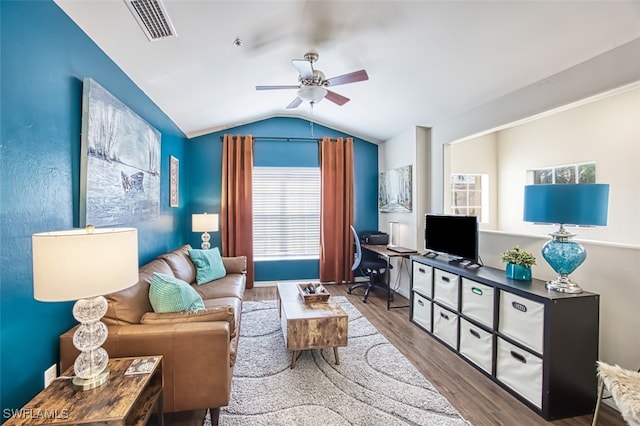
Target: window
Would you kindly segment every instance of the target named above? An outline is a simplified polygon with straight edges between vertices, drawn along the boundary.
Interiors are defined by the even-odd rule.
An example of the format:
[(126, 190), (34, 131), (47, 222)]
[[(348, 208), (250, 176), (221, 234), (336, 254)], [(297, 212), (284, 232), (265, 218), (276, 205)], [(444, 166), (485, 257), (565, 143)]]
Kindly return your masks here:
[(540, 169), (535, 169), (530, 171), (531, 177), (528, 179), (535, 184), (554, 184), (577, 183), (596, 183), (596, 165), (594, 161), (589, 163), (583, 163), (551, 167)]
[(451, 174), (451, 195), (452, 205), (450, 209), (451, 213), (461, 215), (468, 215), (477, 216), (482, 224), (489, 222), (488, 195), (488, 175), (484, 174)]
[(253, 174), (253, 209), (254, 259), (259, 260), (308, 259), (319, 259), (320, 237), (320, 170), (316, 167), (254, 167)]

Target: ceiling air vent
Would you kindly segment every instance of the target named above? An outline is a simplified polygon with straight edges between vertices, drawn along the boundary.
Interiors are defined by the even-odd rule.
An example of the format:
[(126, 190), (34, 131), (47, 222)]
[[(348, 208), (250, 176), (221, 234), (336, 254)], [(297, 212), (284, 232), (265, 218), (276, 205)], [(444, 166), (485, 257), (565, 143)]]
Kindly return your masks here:
[(153, 41), (177, 36), (174, 28), (169, 18), (163, 3), (158, 0), (124, 0), (131, 12), (149, 40)]

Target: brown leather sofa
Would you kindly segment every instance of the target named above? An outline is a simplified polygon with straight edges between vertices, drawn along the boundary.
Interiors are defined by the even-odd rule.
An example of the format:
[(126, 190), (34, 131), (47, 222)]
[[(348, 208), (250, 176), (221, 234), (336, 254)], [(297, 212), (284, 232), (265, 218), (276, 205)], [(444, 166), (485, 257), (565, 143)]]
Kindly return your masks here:
[[(109, 327), (109, 337), (103, 346), (111, 358), (133, 356), (163, 355), (164, 395), (164, 410), (170, 412), (212, 408), (212, 417), (217, 417), (220, 407), (228, 405), (230, 397), (232, 375), (238, 343), (243, 296), (246, 282), (246, 256), (222, 258), (227, 273), (225, 277), (200, 285), (196, 285), (196, 269), (188, 254), (189, 245), (185, 245), (173, 251), (162, 255), (139, 268), (139, 282), (128, 289), (106, 296), (109, 305), (108, 310), (102, 321)], [(172, 275), (191, 284), (203, 298), (207, 313), (206, 318), (202, 318), (203, 311), (180, 313), (154, 313), (148, 297), (150, 281), (154, 272)], [(60, 372), (73, 364), (79, 352), (72, 344), (74, 328), (60, 336)]]

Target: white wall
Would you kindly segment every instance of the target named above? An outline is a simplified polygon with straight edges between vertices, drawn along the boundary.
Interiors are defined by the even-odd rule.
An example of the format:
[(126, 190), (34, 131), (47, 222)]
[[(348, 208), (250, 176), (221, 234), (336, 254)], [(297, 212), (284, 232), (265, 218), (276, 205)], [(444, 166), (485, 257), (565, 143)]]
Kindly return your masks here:
[[(395, 235), (396, 245), (419, 250), (424, 249), (424, 242), (422, 218), (429, 208), (430, 175), (429, 171), (430, 137), (430, 130), (422, 127), (413, 127), (379, 145), (379, 172), (387, 171), (408, 165), (412, 165), (412, 212), (402, 213), (379, 213), (379, 230), (389, 233), (389, 222), (393, 221), (398, 222)], [(401, 265), (401, 259), (393, 259), (394, 267), (391, 272), (391, 285), (398, 284), (397, 291), (405, 297), (409, 297), (409, 278), (408, 269)]]
[[(416, 205), (417, 197), (415, 186), (417, 179), (416, 175), (417, 169), (415, 162), (416, 143), (417, 144), (415, 128), (412, 128), (379, 145), (379, 172), (388, 171), (400, 167), (411, 165), (413, 177), (412, 206)], [(415, 240), (416, 218), (413, 213), (409, 213), (389, 212), (391, 213), (379, 213), (378, 217), (379, 223), (379, 229), (384, 232), (389, 232), (389, 222), (394, 221), (398, 222), (396, 238), (397, 245), (401, 245), (408, 244), (415, 247)]]
[[(461, 174), (487, 174), (489, 179), (489, 186), (488, 190), (489, 200), (489, 222), (480, 224), (480, 229), (498, 229), (499, 217), (498, 192), (499, 181), (498, 168), (498, 149), (496, 133), (491, 133), (466, 141), (447, 145), (448, 149), (445, 148), (445, 176), (449, 176), (454, 173)], [(444, 207), (451, 205), (451, 192), (444, 190)], [(449, 185), (448, 180), (444, 179), (444, 184)], [(451, 212), (445, 210), (446, 214)]]
[[(539, 260), (533, 268), (533, 276), (543, 280), (551, 279), (555, 274), (541, 256), (541, 247), (548, 239), (547, 234), (558, 227), (523, 222), (523, 193), (527, 170), (565, 164), (596, 161), (597, 182), (610, 184), (609, 221), (606, 227), (570, 229), (587, 250), (587, 260), (570, 277), (584, 289), (601, 295), (600, 355), (603, 360), (637, 369), (640, 365), (640, 315), (636, 313), (640, 300), (640, 188), (640, 88), (633, 88), (626, 91), (509, 128), (453, 144), (450, 148), (451, 169), (459, 168), (458, 172), (466, 170), (491, 170), (495, 165), (499, 191), (491, 196), (498, 199), (499, 219), (498, 232), (482, 232), (480, 239), (480, 253), (486, 265), (503, 269), (499, 256), (502, 251), (514, 245), (530, 250)], [(479, 147), (492, 149), (492, 141), (497, 147), (495, 159), (478, 154)]]
[[(446, 151), (445, 162), (450, 163), (449, 172), (464, 173), (488, 173), (491, 184), (489, 195), (491, 201), (491, 224), (482, 228), (514, 233), (536, 234), (552, 232), (552, 227), (543, 228), (523, 221), (523, 199), (527, 170), (586, 162), (596, 162), (597, 183), (610, 183), (609, 214), (608, 226), (573, 230), (585, 239), (614, 242), (624, 244), (640, 245), (640, 192), (637, 184), (640, 180), (640, 173), (637, 167), (640, 161), (640, 88), (632, 88), (624, 92), (607, 97), (509, 128), (448, 145)], [(449, 193), (444, 191), (445, 205), (448, 205)]]
[(515, 123), (578, 102), (593, 96), (640, 82), (640, 38), (633, 41), (529, 86), (443, 122), (437, 123), (431, 127), (431, 205), (434, 211), (443, 211), (443, 145), (455, 141), (484, 134), (507, 127), (511, 127)]
[[(433, 212), (442, 212), (444, 199), (444, 145), (457, 140), (478, 136), (511, 126), (518, 122), (609, 91), (632, 86), (636, 87), (640, 81), (640, 38), (553, 76), (456, 117), (434, 125), (431, 130), (431, 155), (429, 159), (431, 184), (430, 197), (430, 207)], [(640, 249), (636, 247), (609, 245), (605, 243), (591, 243), (582, 241), (588, 252), (588, 260), (571, 276), (586, 289), (600, 294), (600, 359), (635, 370), (640, 367), (640, 315), (637, 310), (640, 303)], [(499, 252), (516, 244), (526, 247), (537, 253), (547, 236), (529, 236), (483, 231), (480, 236), (480, 253), (487, 265), (503, 268), (499, 261)], [(546, 279), (553, 277), (552, 272), (542, 260), (533, 273), (537, 278)], [(381, 165), (388, 150), (380, 151)], [(640, 182), (636, 179), (634, 187), (637, 192)], [(521, 199), (513, 202), (521, 205)]]
[[(596, 182), (610, 184), (608, 226), (574, 230), (581, 238), (628, 244), (640, 245), (640, 129), (640, 87), (606, 98), (527, 123), (497, 132), (500, 192), (498, 196), (500, 209), (500, 220), (498, 230), (515, 233), (540, 233), (537, 225), (523, 222), (523, 198), (527, 170), (586, 162), (596, 162)], [(469, 146), (468, 141), (459, 145)], [(552, 232), (549, 228), (543, 232)]]

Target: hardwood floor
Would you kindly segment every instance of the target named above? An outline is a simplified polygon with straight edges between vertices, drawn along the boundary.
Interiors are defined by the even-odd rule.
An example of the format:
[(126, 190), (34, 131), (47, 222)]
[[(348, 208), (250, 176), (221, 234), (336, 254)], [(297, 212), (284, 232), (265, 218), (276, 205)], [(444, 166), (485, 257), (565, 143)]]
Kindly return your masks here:
[[(543, 425), (566, 426), (584, 426), (591, 425), (593, 415), (588, 415), (548, 422), (436, 340), (425, 333), (409, 321), (409, 308), (386, 309), (386, 301), (381, 291), (372, 291), (366, 304), (362, 302), (361, 291), (355, 290), (353, 295), (347, 294), (347, 285), (326, 285), (329, 292), (335, 296), (346, 296), (350, 301), (394, 346), (398, 348), (439, 391), (452, 403), (465, 419), (475, 426), (530, 426)], [(167, 416), (166, 425), (200, 425), (201, 413), (175, 413)], [(603, 403), (598, 424), (602, 426), (624, 426), (625, 423), (618, 412)], [(276, 287), (260, 287), (245, 291), (245, 301), (271, 300), (276, 298)], [(408, 305), (410, 301), (396, 294), (393, 306)]]

